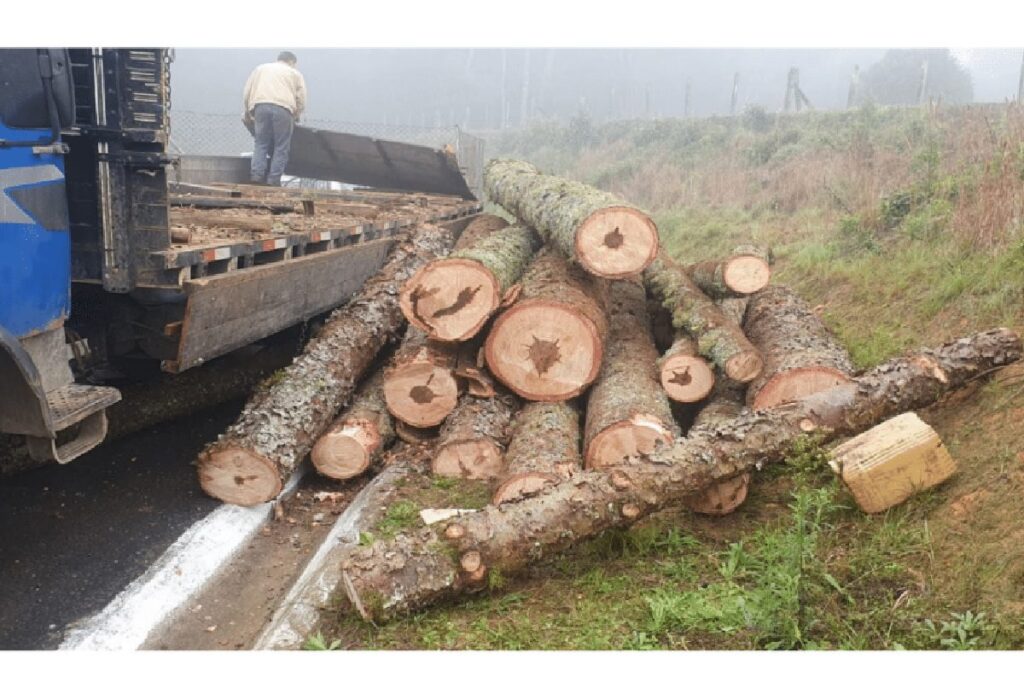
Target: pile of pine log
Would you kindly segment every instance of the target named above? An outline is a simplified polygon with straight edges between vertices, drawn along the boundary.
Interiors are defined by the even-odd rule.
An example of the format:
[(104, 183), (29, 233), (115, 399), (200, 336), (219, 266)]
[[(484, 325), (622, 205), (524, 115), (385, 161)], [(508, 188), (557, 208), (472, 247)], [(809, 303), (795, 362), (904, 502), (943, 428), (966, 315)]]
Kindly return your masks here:
[(253, 396), (237, 422), (199, 456), (200, 483), (206, 492), (229, 503), (249, 505), (273, 499), (307, 454), (318, 472), (335, 479), (349, 479), (381, 464), (393, 441), (432, 444), (431, 470), (439, 476), (486, 480), (493, 485), (492, 506), (352, 550), (343, 568), (343, 582), (354, 607), (367, 619), (385, 619), (458, 593), (483, 589), (492, 570), (510, 573), (609, 528), (626, 526), (657, 510), (678, 505), (710, 515), (726, 515), (744, 502), (753, 470), (780, 458), (798, 437), (811, 433), (830, 438), (859, 433), (896, 414), (931, 403), (945, 392), (1021, 357), (1020, 339), (1001, 328), (886, 363), (857, 377), (845, 350), (803, 299), (785, 287), (770, 284), (772, 256), (769, 250), (747, 245), (719, 259), (684, 265), (659, 248), (658, 230), (643, 211), (592, 187), (541, 173), (528, 163), (495, 159), (485, 169), (486, 194), (517, 221), (484, 214), (456, 239), (444, 229), (424, 227), (402, 245), (356, 298), (333, 314), (292, 367)]

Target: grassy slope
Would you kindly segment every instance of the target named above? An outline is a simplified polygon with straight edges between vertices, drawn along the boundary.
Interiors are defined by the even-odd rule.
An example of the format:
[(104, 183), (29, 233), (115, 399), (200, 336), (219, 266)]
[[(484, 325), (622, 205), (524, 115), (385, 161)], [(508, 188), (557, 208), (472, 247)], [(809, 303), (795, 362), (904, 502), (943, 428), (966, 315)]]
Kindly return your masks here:
[[(948, 483), (882, 515), (863, 516), (827, 473), (819, 448), (808, 445), (757, 479), (747, 504), (733, 516), (717, 519), (671, 512), (627, 533), (612, 533), (515, 582), (494, 581), (493, 595), (424, 613), (407, 621), (375, 629), (345, 618), (325, 634), (344, 645), (389, 648), (1024, 648), (1024, 430), (1024, 373), (1014, 368), (926, 413), (958, 461), (961, 472)], [(652, 211), (667, 249), (680, 260), (700, 260), (750, 240), (771, 244), (777, 252), (776, 277), (812, 300), (863, 368), (915, 345), (934, 343), (993, 325), (1024, 326), (1024, 115), (1017, 109), (1001, 107), (930, 112), (873, 110), (783, 118), (752, 112), (734, 120), (613, 124), (598, 128), (578, 119), (568, 128), (542, 127), (506, 138), (496, 149), (621, 194)]]

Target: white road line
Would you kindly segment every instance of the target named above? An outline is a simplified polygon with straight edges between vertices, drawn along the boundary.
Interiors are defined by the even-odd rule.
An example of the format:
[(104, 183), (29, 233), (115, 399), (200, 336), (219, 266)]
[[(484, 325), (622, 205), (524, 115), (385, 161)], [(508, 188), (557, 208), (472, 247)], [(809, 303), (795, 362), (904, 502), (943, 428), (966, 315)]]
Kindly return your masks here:
[(409, 470), (393, 467), (382, 472), (363, 488), (338, 519), (299, 577), (279, 604), (274, 616), (260, 634), (252, 648), (257, 650), (276, 649), (298, 649), (308, 636), (317, 631), (321, 610), (329, 604), (341, 581), (341, 564), (346, 546), (358, 543), (360, 530), (367, 516), (366, 509), (379, 494), (391, 487), (400, 478), (407, 474)]
[[(273, 503), (252, 507), (222, 505), (189, 528), (142, 574), (113, 599), (104, 609), (70, 631), (59, 648), (63, 650), (131, 650), (139, 648), (154, 630), (197, 594), (247, 541), (267, 522)], [(287, 496), (295, 490), (304, 470), (300, 469), (292, 475), (279, 498)]]

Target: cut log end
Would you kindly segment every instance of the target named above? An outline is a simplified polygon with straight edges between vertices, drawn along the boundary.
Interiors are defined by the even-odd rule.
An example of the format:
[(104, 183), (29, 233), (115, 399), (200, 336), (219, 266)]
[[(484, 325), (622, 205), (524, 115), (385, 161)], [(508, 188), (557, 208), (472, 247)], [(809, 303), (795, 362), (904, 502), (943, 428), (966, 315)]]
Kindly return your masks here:
[(432, 463), (432, 470), (436, 475), (447, 477), (484, 480), (495, 478), (501, 474), (503, 465), (502, 454), (498, 446), (491, 439), (479, 438), (479, 439), (451, 442), (443, 446), (436, 455)]
[(695, 403), (705, 398), (712, 390), (715, 379), (713, 370), (707, 361), (698, 356), (681, 354), (668, 357), (661, 363), (660, 382), (666, 394), (674, 401), (682, 403)]
[(735, 511), (746, 500), (750, 479), (750, 473), (745, 473), (740, 476), (717, 483), (698, 494), (686, 500), (686, 505), (694, 512), (707, 515), (726, 515)]
[(578, 260), (583, 267), (595, 275), (610, 278), (624, 278), (641, 272), (654, 260), (659, 248), (658, 232), (653, 222), (644, 213), (629, 207), (609, 207), (593, 213), (576, 230), (575, 246)]
[(235, 505), (250, 506), (270, 501), (280, 493), (283, 487), (278, 468), (271, 460), (250, 450), (234, 446), (224, 446), (209, 450), (199, 457), (199, 479), (201, 488), (210, 496)]
[(409, 425), (420, 428), (436, 426), (454, 409), (458, 399), (458, 386), (452, 371), (428, 362), (414, 362), (396, 368), (387, 374), (384, 391), (385, 399), (389, 412)]
[(403, 313), (411, 323), (425, 332), (432, 338), (445, 341), (459, 341), (471, 338), (480, 330), (501, 302), (501, 287), (493, 273), (477, 261), (460, 258), (447, 258), (434, 261), (421, 269), (403, 286), (400, 302)]
[(742, 383), (747, 383), (757, 378), (762, 372), (764, 368), (764, 362), (760, 354), (753, 350), (739, 352), (727, 359), (724, 365), (724, 371), (729, 378)]
[(485, 352), (487, 365), (500, 381), (524, 398), (540, 401), (562, 401), (577, 396), (595, 379), (600, 368), (603, 346), (594, 323), (571, 308), (549, 301), (519, 303), (497, 319), (486, 341)]
[(799, 368), (777, 374), (759, 390), (750, 405), (756, 410), (770, 408), (798, 400), (806, 396), (838, 386), (853, 383), (846, 374), (832, 368), (819, 366)]
[(631, 419), (617, 422), (604, 429), (591, 440), (587, 450), (585, 462), (588, 469), (603, 469), (618, 465), (630, 458), (650, 454), (660, 447), (671, 444), (674, 438), (671, 430), (653, 416), (636, 416)]
[(768, 286), (771, 276), (771, 267), (764, 259), (751, 255), (738, 255), (727, 262), (723, 271), (723, 279), (726, 286), (738, 294), (753, 294)]
[(365, 472), (371, 464), (374, 452), (380, 447), (381, 437), (378, 428), (368, 421), (360, 421), (344, 425), (339, 429), (325, 434), (316, 443), (311, 453), (311, 460), (318, 472), (330, 478), (339, 479), (349, 479)]
[(493, 494), (492, 505), (498, 505), (508, 502), (517, 501), (535, 495), (548, 486), (559, 482), (560, 478), (556, 474), (541, 472), (527, 472), (513, 475), (500, 484)]

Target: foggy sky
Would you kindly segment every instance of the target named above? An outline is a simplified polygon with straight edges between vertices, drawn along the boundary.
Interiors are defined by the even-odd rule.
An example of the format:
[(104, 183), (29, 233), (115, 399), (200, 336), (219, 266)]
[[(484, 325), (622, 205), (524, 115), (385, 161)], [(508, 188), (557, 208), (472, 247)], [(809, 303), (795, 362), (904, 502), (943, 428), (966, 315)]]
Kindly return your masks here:
[[(523, 119), (568, 118), (583, 109), (595, 120), (683, 116), (685, 84), (691, 84), (691, 115), (729, 114), (734, 75), (739, 72), (738, 111), (755, 104), (777, 112), (783, 104), (789, 67), (799, 67), (801, 88), (818, 110), (844, 108), (851, 74), (856, 64), (864, 71), (884, 54), (884, 49), (294, 49), (309, 90), (308, 118), (366, 123), (461, 126), (472, 130), (500, 127), (504, 103), (508, 126), (519, 126)], [(241, 114), (241, 89), (250, 71), (260, 63), (274, 60), (279, 49), (191, 49), (178, 49), (172, 68), (172, 109), (221, 114)], [(1022, 49), (952, 49), (973, 77), (975, 102), (999, 102), (1016, 97)]]

